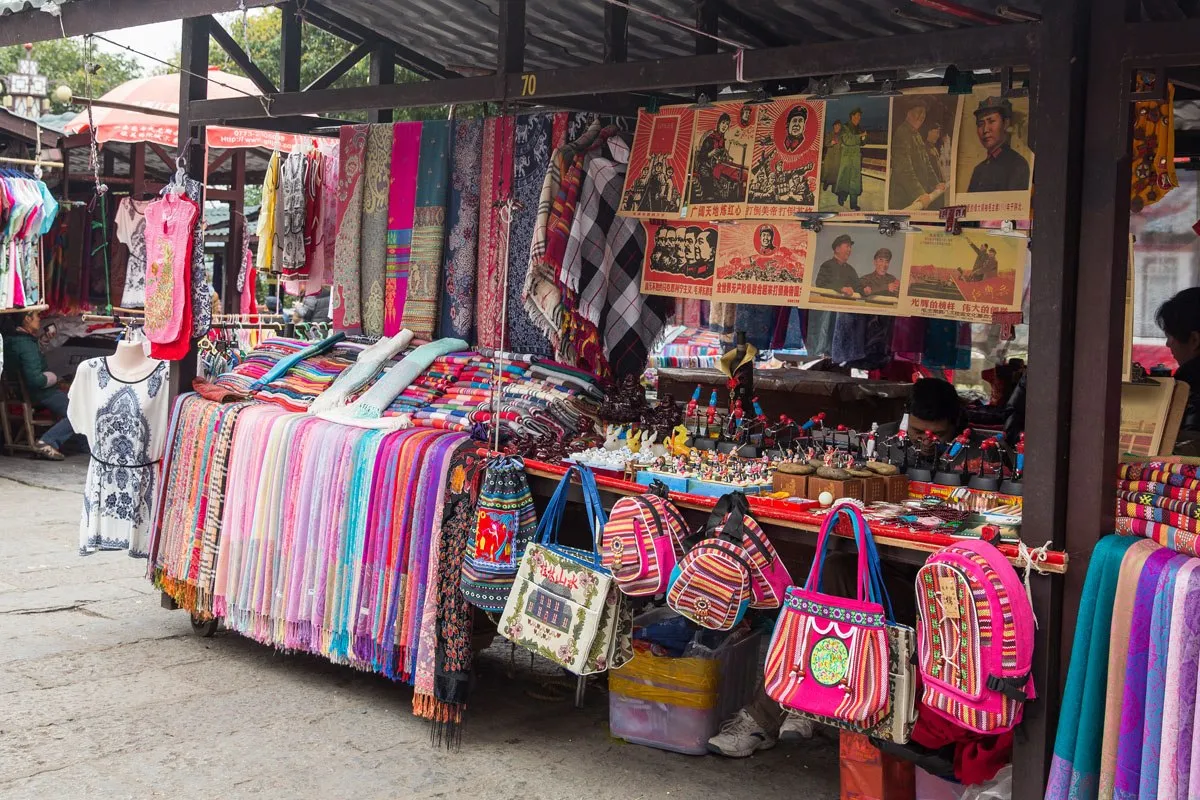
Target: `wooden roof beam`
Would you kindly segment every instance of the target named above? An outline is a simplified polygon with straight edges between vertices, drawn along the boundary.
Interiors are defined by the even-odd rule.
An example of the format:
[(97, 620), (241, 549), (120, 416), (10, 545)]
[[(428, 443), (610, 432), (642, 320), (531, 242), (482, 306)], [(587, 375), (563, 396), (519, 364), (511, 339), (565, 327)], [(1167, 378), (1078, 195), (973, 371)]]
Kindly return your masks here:
[(219, 22), (214, 20), (210, 27), (210, 34), (212, 38), (245, 73), (256, 86), (263, 95), (278, 93), (279, 89), (274, 83), (253, 61), (250, 57)]
[[(60, 17), (35, 9), (0, 16), (0, 47), (36, 42), (108, 31), (137, 26), (236, 11), (241, 7), (238, 0), (88, 0), (84, 2), (69, 2), (60, 4)], [(278, 0), (245, 0), (244, 7), (251, 9), (272, 5)]]

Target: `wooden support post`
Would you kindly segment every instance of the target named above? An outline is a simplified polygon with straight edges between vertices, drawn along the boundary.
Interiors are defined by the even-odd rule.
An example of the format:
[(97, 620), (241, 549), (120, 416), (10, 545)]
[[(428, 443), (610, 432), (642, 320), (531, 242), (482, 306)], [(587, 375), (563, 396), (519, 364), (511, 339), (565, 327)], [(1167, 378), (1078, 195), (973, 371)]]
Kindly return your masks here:
[[(1069, 466), (1068, 455), (1073, 365), (1074, 300), (1079, 269), (1079, 207), (1082, 184), (1082, 152), (1089, 0), (1062, 0), (1046, 8), (1047, 19), (1040, 29), (1033, 65), (1036, 81), (1030, 117), (1036, 136), (1037, 232), (1032, 241), (1029, 359), (1025, 499), (1022, 539), (1032, 548), (1049, 542), (1061, 549), (1068, 529), (1066, 511)], [(1059, 577), (1033, 577), (1033, 604), (1039, 623), (1035, 636), (1033, 672), (1039, 698), (1027, 705), (1021, 733), (1014, 744), (1014, 797), (1043, 797), (1050, 766), (1060, 704), (1063, 582)], [(1071, 631), (1065, 630), (1067, 648)], [(1072, 560), (1071, 573), (1079, 568)]]
[(302, 24), (296, 0), (290, 0), (282, 4), (280, 52), (280, 91), (285, 92), (298, 92), (301, 88), (302, 30)]
[[(236, 313), (240, 307), (241, 294), (237, 286), (237, 281), (245, 256), (244, 250), (246, 223), (244, 216), (245, 210), (245, 179), (247, 154), (245, 149), (237, 149), (232, 156), (232, 176), (231, 188), (235, 198), (229, 201), (230, 216), (229, 255), (224, 274), (224, 287), (221, 295), (225, 313)], [(246, 286), (244, 290), (254, 293), (255, 286)]]
[(131, 185), (131, 193), (136, 200), (145, 192), (145, 171), (147, 146), (145, 142), (139, 142), (131, 145), (130, 171)]
[(628, 53), (628, 9), (611, 4), (605, 4), (605, 23), (604, 62), (609, 63), (618, 63), (627, 61)]
[(1076, 299), (1074, 361), (1081, 367), (1074, 372), (1069, 457), (1072, 471), (1068, 492), (1066, 542), (1073, 564), (1066, 578), (1063, 618), (1063, 633), (1072, 634), (1090, 551), (1099, 537), (1114, 530), (1114, 496), (1118, 453), (1126, 272), (1128, 256), (1131, 118), (1129, 63), (1123, 59), (1126, 20), (1135, 19), (1139, 9), (1136, 0), (1096, 0), (1092, 3), (1083, 159), (1087, 166), (1082, 183), (1079, 259), (1087, 268), (1078, 274)]
[[(186, 172), (196, 180), (203, 181), (205, 164), (205, 126), (193, 123), (190, 117), (190, 103), (203, 100), (208, 96), (208, 83), (202, 78), (208, 73), (210, 35), (213, 22), (210, 16), (183, 20), (182, 27), (181, 63), (179, 104), (178, 155), (186, 159)], [(189, 387), (197, 373), (196, 349), (193, 345), (177, 368), (171, 370), (173, 396), (177, 395), (182, 387)], [(194, 242), (194, 247), (203, 247), (203, 241)]]
[[(500, 17), (498, 31), (496, 81), (498, 94), (502, 100), (508, 100), (508, 76), (524, 72), (525, 26), (525, 0), (500, 0)], [(537, 88), (535, 82), (531, 87), (527, 84), (522, 86), (521, 96), (536, 95)]]
[[(386, 86), (395, 84), (395, 66), (394, 55), (391, 45), (381, 41), (375, 45), (370, 54), (370, 86)], [(392, 109), (374, 109), (368, 112), (368, 121), (372, 123), (388, 123), (394, 121), (394, 114)]]
[[(717, 0), (695, 0), (696, 28), (708, 35), (694, 34), (694, 47), (696, 56), (715, 55), (718, 51), (718, 42), (710, 37), (718, 35), (719, 25), (719, 5)], [(713, 84), (698, 87), (696, 91), (697, 100), (702, 93), (714, 102), (720, 87)]]

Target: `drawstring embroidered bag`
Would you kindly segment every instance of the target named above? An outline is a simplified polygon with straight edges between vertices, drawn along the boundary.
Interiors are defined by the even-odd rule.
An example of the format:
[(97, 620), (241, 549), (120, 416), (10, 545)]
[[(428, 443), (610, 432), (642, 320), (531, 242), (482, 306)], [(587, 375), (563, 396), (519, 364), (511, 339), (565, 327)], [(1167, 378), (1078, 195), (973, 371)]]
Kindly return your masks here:
[(461, 591), (468, 602), (486, 611), (499, 614), (504, 608), (522, 557), (537, 528), (537, 516), (525, 473), (523, 461), (518, 457), (500, 456), (489, 463), (484, 476), (477, 506), (476, 520), (463, 563), (460, 584)]
[[(610, 572), (602, 567), (597, 542), (606, 520), (592, 471), (584, 466), (572, 467), (562, 478), (538, 526), (537, 541), (528, 547), (498, 626), (501, 636), (581, 676), (624, 666), (632, 657), (632, 617)], [(589, 550), (560, 544), (559, 531), (572, 476), (578, 473), (582, 486), (591, 540)]]
[[(873, 539), (865, 519), (856, 506), (846, 503), (834, 506), (822, 526), (812, 567), (803, 587), (789, 587), (768, 651), (764, 677), (766, 693), (786, 708), (801, 711), (841, 728), (865, 733), (874, 729), (893, 712), (893, 675), (903, 675), (907, 667), (895, 661), (899, 655), (889, 643), (888, 626), (895, 623)], [(821, 592), (821, 575), (826, 547), (839, 518), (849, 519), (858, 549), (857, 594), (852, 600)]]
[(980, 540), (965, 540), (946, 547), (930, 556), (917, 575), (919, 665), (923, 688), (922, 704), (931, 712), (975, 733), (998, 734), (1014, 728), (1021, 720), (1025, 701), (1035, 696), (1031, 670), (1035, 623), (1031, 603), (1014, 568), (995, 546)]

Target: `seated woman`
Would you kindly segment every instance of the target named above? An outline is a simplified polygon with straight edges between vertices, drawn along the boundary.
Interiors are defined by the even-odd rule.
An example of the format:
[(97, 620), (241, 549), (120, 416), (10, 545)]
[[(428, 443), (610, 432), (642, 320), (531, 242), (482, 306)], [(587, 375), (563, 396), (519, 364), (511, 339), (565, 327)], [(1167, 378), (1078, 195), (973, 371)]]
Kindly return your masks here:
[(1175, 452), (1180, 455), (1200, 455), (1200, 287), (1193, 287), (1179, 292), (1160, 306), (1156, 314), (1156, 323), (1166, 335), (1166, 344), (1179, 365), (1173, 377), (1189, 385), (1189, 395), (1177, 438)]
[(47, 369), (47, 365), (38, 343), (41, 332), (40, 312), (33, 311), (9, 316), (16, 318), (7, 320), (8, 326), (3, 332), (4, 362), (4, 379), (15, 381), (18, 375), (22, 377), (34, 407), (50, 411), (57, 421), (35, 444), (35, 456), (55, 461), (64, 459), (62, 447), (74, 432), (67, 417), (68, 395), (56, 387), (59, 378)]

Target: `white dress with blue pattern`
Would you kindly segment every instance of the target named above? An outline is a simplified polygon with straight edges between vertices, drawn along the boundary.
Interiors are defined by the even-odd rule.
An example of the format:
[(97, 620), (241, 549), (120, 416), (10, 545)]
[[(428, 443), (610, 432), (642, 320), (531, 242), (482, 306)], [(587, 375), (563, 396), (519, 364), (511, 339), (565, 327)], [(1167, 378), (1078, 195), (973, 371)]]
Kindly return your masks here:
[(167, 432), (169, 407), (168, 364), (162, 361), (143, 379), (133, 382), (122, 381), (109, 372), (106, 358), (94, 358), (80, 364), (70, 391), (68, 416), (76, 433), (86, 436), (92, 455), (86, 479), (80, 530), (80, 554), (88, 554), (101, 550), (128, 550), (131, 557), (147, 557)]

